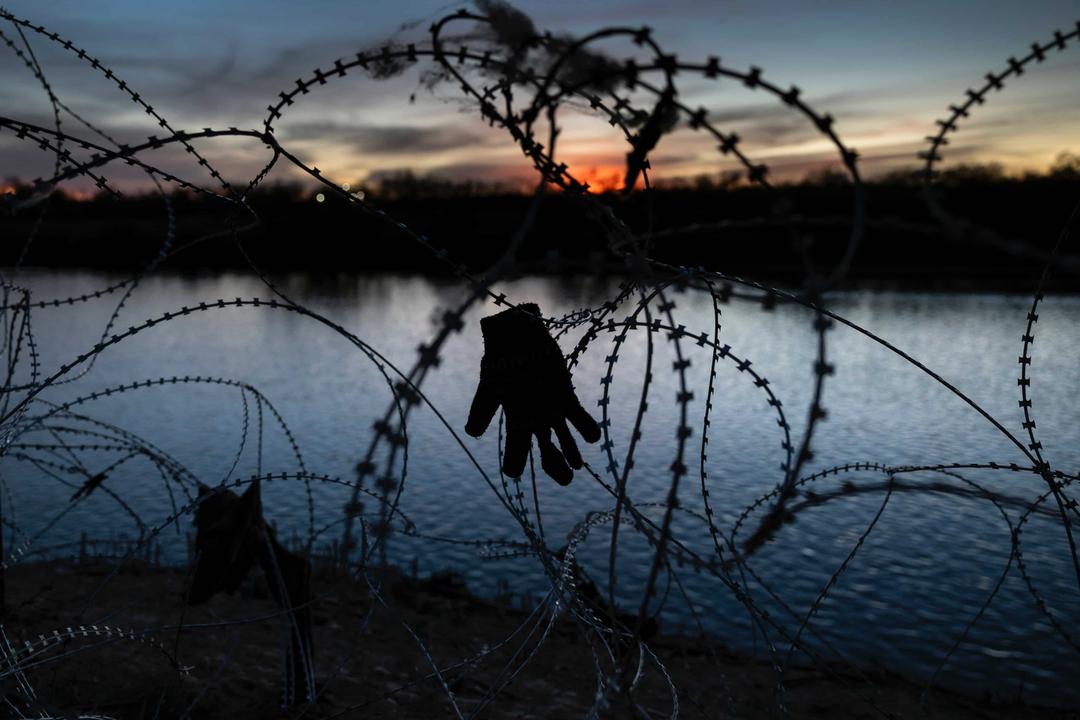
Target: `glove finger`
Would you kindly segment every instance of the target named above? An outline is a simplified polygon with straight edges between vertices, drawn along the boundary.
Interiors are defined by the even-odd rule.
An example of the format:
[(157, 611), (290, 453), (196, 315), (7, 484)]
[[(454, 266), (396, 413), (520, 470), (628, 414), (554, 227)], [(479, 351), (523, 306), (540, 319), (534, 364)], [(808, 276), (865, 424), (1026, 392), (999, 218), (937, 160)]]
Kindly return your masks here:
[(588, 443), (595, 443), (600, 439), (601, 435), (600, 429), (596, 422), (575, 398), (572, 403), (566, 414), (568, 419)]
[(583, 464), (583, 460), (576, 442), (570, 433), (564, 420), (558, 420), (553, 424), (553, 428), (558, 440), (563, 454), (570, 467), (576, 470), (582, 468)]
[(572, 481), (573, 473), (562, 454), (552, 442), (550, 430), (544, 429), (536, 432), (541, 458), (541, 464), (544, 472), (561, 485), (567, 485)]
[(486, 430), (499, 406), (499, 400), (490, 384), (481, 380), (474, 395), (465, 429), (468, 434), (474, 437), (480, 437)]
[(515, 423), (508, 415), (507, 420), (507, 432), (502, 469), (505, 474), (511, 477), (520, 477), (523, 473), (531, 443), (531, 438), (527, 427), (521, 425), (520, 421)]

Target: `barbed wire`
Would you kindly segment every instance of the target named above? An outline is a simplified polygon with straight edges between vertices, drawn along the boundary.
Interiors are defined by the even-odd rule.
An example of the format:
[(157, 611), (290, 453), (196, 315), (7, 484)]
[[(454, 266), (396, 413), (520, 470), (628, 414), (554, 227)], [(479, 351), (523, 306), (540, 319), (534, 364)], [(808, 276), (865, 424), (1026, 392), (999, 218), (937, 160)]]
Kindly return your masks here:
[[(865, 687), (872, 682), (817, 619), (872, 537), (887, 506), (906, 496), (991, 504), (1009, 530), (1009, 552), (991, 588), (952, 636), (925, 682), (924, 704), (1015, 570), (1035, 608), (1064, 647), (1080, 652), (1070, 609), (1054, 608), (1024, 559), (1022, 531), (1035, 517), (1063, 533), (1054, 550), (1069, 558), (1079, 587), (1074, 475), (1058, 469), (1036, 432), (1031, 376), (1036, 325), (1052, 272), (1075, 273), (1078, 255), (1067, 253), (1080, 213), (1078, 204), (1049, 251), (976, 225), (947, 211), (936, 184), (948, 136), (995, 91), (1080, 37), (1080, 29), (1058, 31), (952, 105), (920, 157), (923, 198), (935, 225), (868, 215), (858, 153), (843, 141), (832, 115), (810, 106), (797, 86), (777, 84), (757, 66), (737, 70), (714, 56), (695, 63), (666, 51), (648, 28), (610, 27), (576, 38), (538, 31), (526, 15), (496, 0), (477, 1), (477, 11), (461, 10), (434, 21), (425, 40), (387, 44), (321, 65), (275, 95), (258, 130), (233, 127), (183, 131), (99, 58), (56, 32), (0, 9), (15, 35), (0, 31), (0, 40), (47, 95), (53, 127), (0, 115), (2, 137), (53, 156), (50, 173), (0, 198), (4, 211), (34, 217), (10, 274), (0, 277), (5, 373), (0, 402), (0, 577), (75, 548), (120, 548), (94, 557), (105, 565), (93, 589), (68, 603), (81, 619), (132, 564), (160, 555), (164, 534), (226, 497), (274, 483), (303, 488), (307, 530), (296, 546), (308, 569), (322, 567), (364, 591), (368, 604), (356, 643), (379, 613), (406, 636), (424, 662), (419, 674), (365, 701), (329, 710), (328, 718), (362, 711), (419, 685), (429, 685), (455, 718), (478, 717), (529, 671), (563, 625), (571, 628), (595, 677), (595, 692), (576, 709), (584, 717), (655, 714), (639, 697), (654, 682), (673, 719), (686, 709), (682, 680), (655, 637), (662, 612), (676, 596), (702, 632), (706, 629), (682, 570), (688, 567), (713, 593), (745, 611), (755, 644), (760, 637), (772, 675), (772, 712), (791, 715), (788, 676), (797, 662), (810, 662), (876, 715), (893, 716)], [(382, 81), (417, 66), (428, 67), (428, 82), (453, 86), (481, 122), (505, 132), (537, 172), (529, 206), (489, 267), (479, 271), (457, 258), (442, 238), (414, 229), (378, 198), (333, 181), (279, 136), (277, 128), (295, 108), (338, 90), (346, 76)], [(566, 366), (598, 393), (601, 464), (583, 463), (584, 476), (611, 504), (580, 510), (562, 543), (542, 508), (531, 453), (527, 476), (494, 478), (460, 435), (459, 408), (439, 408), (424, 390), (481, 304), (517, 309), (530, 299), (509, 296), (504, 281), (529, 272), (578, 272), (618, 275), (619, 287), (597, 303), (540, 319), (564, 349)], [(934, 234), (1036, 260), (1043, 266), (1020, 338), (1019, 435), (963, 388), (885, 337), (832, 309), (869, 227), (922, 236)], [(98, 359), (137, 336), (154, 337), (163, 325), (235, 310), (285, 312), (345, 340), (377, 371), (388, 398), (356, 450), (355, 480), (316, 471), (326, 459), (302, 449), (301, 433), (254, 383), (213, 373), (121, 381), (80, 395), (57, 389), (93, 377)], [(436, 316), (435, 329), (410, 360), (393, 362), (359, 332), (285, 291), (247, 250), (263, 224), (252, 200), (279, 164), (305, 176), (355, 217), (373, 218), (450, 272), (461, 296)], [(684, 127), (736, 164), (743, 181), (778, 200), (785, 193), (736, 133), (716, 126), (708, 109), (683, 103), (679, 85), (685, 76), (766, 94), (826, 141), (846, 174), (851, 214), (809, 218), (781, 202), (770, 216), (660, 224), (649, 157), (667, 134)], [(831, 330), (850, 328), (957, 398), (1008, 442), (1012, 460), (902, 464), (829, 458), (826, 469), (816, 469), (827, 391), (841, 383)], [(312, 656), (302, 618), (337, 592), (317, 589), (301, 603), (290, 597), (286, 570), (271, 552), (267, 586), (279, 609), (219, 623), (151, 623), (142, 632), (86, 622), (42, 632), (12, 620), (0, 624), (0, 674), (8, 713), (21, 718), (54, 716), (40, 672), (124, 640), (151, 645), (179, 675), (191, 672), (179, 636), (275, 619), (284, 631), (282, 705), (300, 719), (342, 682), (359, 648), (330, 661)], [(120, 164), (142, 171), (164, 201), (164, 235), (132, 276), (86, 292), (41, 298), (20, 271), (50, 212), (50, 198), (69, 181), (89, 182), (108, 198), (125, 197), (108, 175)], [(398, 603), (389, 567), (398, 544), (465, 548), (482, 560), (529, 564), (546, 582), (542, 599), (492, 645), (447, 662)], [(239, 440), (221, 468), (189, 468), (151, 439), (113, 422), (103, 399), (184, 391), (197, 385), (239, 391)], [(487, 486), (518, 534), (496, 537), (458, 535), (424, 527), (425, 519), (407, 506), (411, 458), (428, 450), (409, 432), (414, 413), (430, 411), (445, 437), (440, 454), (459, 449), (472, 473)], [(740, 230), (784, 230), (794, 237), (846, 227), (840, 256), (826, 262), (798, 242), (801, 283), (787, 290), (716, 267), (684, 267), (657, 258), (656, 249), (676, 238)], [(131, 298), (181, 250), (213, 239), (232, 244), (270, 297), (217, 297), (169, 309), (122, 328)], [(733, 499), (710, 473), (735, 424), (717, 420), (722, 374), (731, 370), (755, 389), (780, 430), (778, 473), (769, 489)], [(768, 313), (780, 305), (808, 316), (813, 346), (804, 422), (795, 427), (771, 377), (778, 359), (736, 353), (722, 328), (722, 307)], [(870, 498), (876, 509), (805, 604), (766, 572), (781, 538), (798, 516)], [(645, 227), (632, 222), (560, 159), (561, 112), (571, 108), (601, 119), (628, 145), (625, 193), (640, 185)], [(103, 78), (160, 129), (144, 141), (127, 144), (63, 103), (37, 60), (31, 40), (43, 40)], [(553, 190), (569, 200), (604, 246), (604, 254), (585, 261), (551, 252), (541, 263), (522, 256), (521, 246)], [(97, 340), (66, 357), (41, 356), (41, 314), (80, 312), (116, 295)], [(133, 523), (138, 536), (124, 544), (88, 536), (69, 519), (95, 494), (107, 496)], [(229, 183), (197, 141), (239, 139), (260, 146), (269, 156), (245, 183)], [(109, 482), (114, 472), (143, 461), (160, 477), (169, 509), (156, 515)], [(217, 228), (181, 241), (172, 190), (188, 192), (228, 212)], [(28, 522), (15, 515), (11, 493), (45, 477), (74, 494)], [(193, 159), (200, 177), (183, 177), (144, 158), (172, 147)], [(601, 581), (593, 581), (579, 557), (594, 544), (605, 560)], [(706, 647), (733, 715), (738, 706), (710, 639)], [(455, 690), (471, 674), (486, 678), (478, 699), (467, 701)], [(636, 54), (617, 59), (598, 47), (611, 40), (630, 41)], [(647, 414), (657, 395), (674, 390), (675, 412)], [(693, 315), (679, 295), (703, 294), (709, 312)], [(205, 556), (190, 552), (185, 598)], [(663, 468), (639, 457), (649, 443), (665, 456)], [(207, 694), (205, 686), (183, 701), (189, 715)], [(994, 484), (1004, 474), (1044, 485), (1008, 485)], [(750, 417), (749, 406), (725, 407), (739, 423)], [(624, 570), (629, 557), (648, 558), (632, 574)], [(234, 661), (231, 649), (216, 672), (225, 676)], [(760, 433), (760, 445), (776, 448), (776, 436)], [(639, 367), (626, 357), (644, 342)], [(154, 636), (176, 633), (172, 649)], [(50, 541), (60, 531), (80, 540)], [(697, 451), (697, 483), (688, 483)], [(640, 500), (660, 485), (660, 499)], [(852, 683), (836, 662), (860, 678)], [(1068, 677), (1052, 681), (1065, 692)]]

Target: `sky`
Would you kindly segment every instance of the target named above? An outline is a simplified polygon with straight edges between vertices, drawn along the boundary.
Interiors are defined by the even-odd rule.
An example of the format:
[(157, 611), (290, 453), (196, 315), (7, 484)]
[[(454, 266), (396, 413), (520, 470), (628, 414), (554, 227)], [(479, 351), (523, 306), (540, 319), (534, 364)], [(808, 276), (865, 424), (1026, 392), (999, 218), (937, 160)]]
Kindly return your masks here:
[[(1025, 56), (1032, 42), (1052, 39), (1055, 30), (1072, 31), (1080, 19), (1080, 0), (904, 0), (777, 0), (693, 2), (688, 0), (520, 0), (513, 5), (529, 15), (538, 28), (578, 36), (606, 26), (649, 27), (664, 50), (692, 63), (716, 56), (733, 68), (761, 67), (764, 77), (783, 87), (796, 84), (811, 107), (832, 114), (843, 142), (859, 151), (865, 176), (913, 166), (936, 122), (990, 71), (1002, 71), (1010, 56)], [(268, 105), (300, 78), (391, 40), (424, 42), (430, 21), (467, 4), (420, 0), (330, 2), (98, 0), (7, 0), (8, 11), (61, 34), (100, 59), (178, 128), (260, 128)], [(417, 68), (384, 82), (353, 74), (304, 95), (274, 127), (276, 136), (291, 151), (336, 181), (360, 185), (403, 171), (453, 178), (518, 183), (530, 180), (533, 170), (505, 132), (487, 127), (456, 87), (444, 83), (428, 90)], [(1080, 41), (1011, 82), (962, 124), (945, 153), (946, 164), (999, 161), (1009, 172), (1045, 169), (1061, 151), (1080, 154), (1080, 104), (1076, 99)], [(807, 121), (772, 97), (730, 80), (718, 82), (683, 73), (677, 79), (683, 102), (706, 108), (719, 130), (738, 133), (753, 161), (768, 164), (774, 177), (793, 180), (836, 164), (836, 152)], [(59, 98), (88, 122), (123, 142), (138, 142), (159, 131), (152, 120), (86, 63), (40, 35), (27, 32), (29, 46)], [(559, 157), (577, 177), (600, 187), (616, 184), (625, 164), (627, 142), (602, 119), (571, 109), (560, 117)], [(682, 126), (664, 138), (652, 156), (654, 179), (715, 175), (735, 168), (703, 134)], [(0, 45), (0, 115), (51, 127), (52, 113), (40, 83), (7, 45)], [(247, 180), (269, 159), (267, 148), (256, 140), (203, 140), (197, 146), (228, 179)], [(0, 179), (49, 176), (53, 158), (6, 132), (0, 134)], [(210, 180), (183, 152), (160, 151), (143, 158), (202, 184)], [(120, 188), (145, 187), (148, 180), (134, 168), (117, 166), (103, 173)], [(615, 40), (595, 47), (618, 59), (639, 52), (631, 43)], [(92, 137), (94, 133), (68, 115), (62, 125), (70, 133)], [(18, 47), (26, 49), (14, 26), (0, 20), (0, 31)], [(283, 166), (270, 175), (273, 181), (300, 178), (297, 169)]]

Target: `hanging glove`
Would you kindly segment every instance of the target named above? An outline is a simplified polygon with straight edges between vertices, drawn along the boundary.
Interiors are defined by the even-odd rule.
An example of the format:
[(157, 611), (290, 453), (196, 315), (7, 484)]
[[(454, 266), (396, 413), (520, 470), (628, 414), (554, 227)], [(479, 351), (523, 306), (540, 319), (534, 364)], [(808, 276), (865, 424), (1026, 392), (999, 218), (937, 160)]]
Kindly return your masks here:
[[(544, 325), (537, 305), (528, 303), (480, 320), (485, 349), (481, 364), (480, 381), (473, 400), (465, 430), (471, 436), (480, 437), (486, 430), (499, 406), (503, 407), (506, 420), (506, 439), (502, 469), (507, 476), (518, 477), (523, 473), (533, 435), (537, 438), (543, 471), (561, 485), (569, 484), (573, 475), (572, 469), (581, 469), (583, 461), (577, 445), (567, 426), (568, 419), (588, 443), (596, 443), (602, 434), (595, 420), (584, 410), (576, 396), (561, 350)], [(558, 439), (561, 451), (552, 443), (552, 430)]]

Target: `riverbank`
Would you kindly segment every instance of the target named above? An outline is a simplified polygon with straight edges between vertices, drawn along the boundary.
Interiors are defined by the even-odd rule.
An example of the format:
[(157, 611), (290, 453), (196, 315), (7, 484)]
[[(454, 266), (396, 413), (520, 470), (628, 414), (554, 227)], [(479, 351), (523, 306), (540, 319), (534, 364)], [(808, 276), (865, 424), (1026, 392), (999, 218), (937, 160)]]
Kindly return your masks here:
[[(321, 695), (316, 706), (281, 711), (282, 627), (265, 592), (253, 578), (235, 596), (218, 596), (199, 608), (184, 607), (185, 570), (134, 563), (114, 575), (114, 564), (100, 559), (74, 563), (60, 561), (17, 566), (7, 571), (4, 629), (14, 648), (40, 635), (97, 624), (133, 631), (140, 640), (90, 636), (61, 642), (26, 664), (27, 676), (44, 707), (54, 712), (96, 713), (115, 718), (172, 718), (190, 711), (190, 718), (454, 717), (454, 711), (432, 669), (433, 661), (465, 716), (484, 705), (484, 718), (583, 718), (597, 692), (593, 656), (580, 628), (567, 615), (555, 620), (549, 638), (512, 679), (505, 668), (520, 666), (546, 625), (522, 608), (473, 596), (459, 579), (447, 574), (419, 580), (392, 571), (381, 578), (380, 600), (373, 601), (367, 586), (326, 570), (316, 571), (312, 581), (316, 676)], [(868, 718), (1076, 718), (1074, 714), (935, 691), (926, 707), (920, 705), (921, 688), (895, 675), (877, 672), (868, 675), (838, 667), (793, 668), (785, 674), (785, 702), (791, 717)], [(649, 644), (679, 690), (680, 716), (694, 718), (771, 718), (775, 678), (769, 666), (697, 638), (669, 636), (662, 632)], [(671, 716), (671, 690), (653, 665), (635, 693), (636, 702), (653, 718)], [(613, 704), (610, 717), (627, 717), (630, 709)], [(413, 633), (426, 644), (428, 656), (418, 648)], [(492, 701), (491, 691), (509, 681)], [(16, 692), (9, 681), (3, 691)]]
[[(19, 241), (0, 247), (0, 265), (140, 272), (153, 262), (158, 268), (205, 273), (248, 270), (253, 260), (264, 272), (375, 274), (403, 273), (453, 279), (461, 266), (479, 274), (499, 258), (533, 204), (529, 195), (412, 193), (375, 198), (375, 206), (394, 220), (363, 211), (331, 193), (320, 203), (314, 193), (296, 186), (268, 186), (255, 193), (248, 204), (262, 221), (243, 230), (243, 253), (228, 229), (231, 207), (215, 198), (176, 193), (168, 206), (155, 194), (79, 201), (56, 194), (43, 221), (35, 211), (0, 217), (0, 230)], [(862, 237), (841, 287), (973, 292), (1032, 292), (1071, 208), (1079, 180), (1062, 178), (968, 179), (943, 185), (943, 206), (974, 227), (945, 227), (926, 206), (921, 190), (906, 181), (870, 183), (864, 187), (867, 214)], [(632, 194), (608, 193), (596, 197), (636, 233), (652, 232), (650, 258), (678, 266), (703, 267), (780, 286), (799, 286), (806, 278), (808, 261), (821, 271), (841, 261), (850, 250), (853, 190), (843, 182), (789, 186), (778, 189), (693, 187)], [(593, 218), (574, 197), (548, 195), (518, 247), (515, 272), (534, 275), (619, 274), (626, 271), (625, 260), (612, 252)], [(1064, 265), (1046, 279), (1048, 291), (1076, 292), (1074, 248), (1063, 245)]]

